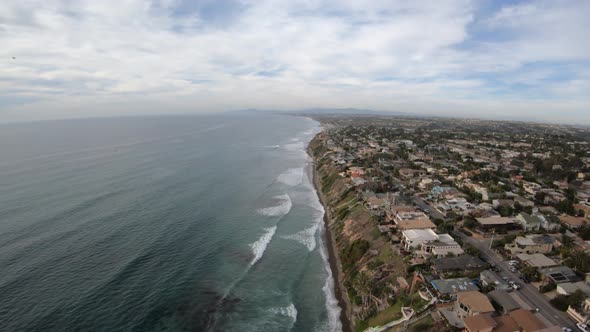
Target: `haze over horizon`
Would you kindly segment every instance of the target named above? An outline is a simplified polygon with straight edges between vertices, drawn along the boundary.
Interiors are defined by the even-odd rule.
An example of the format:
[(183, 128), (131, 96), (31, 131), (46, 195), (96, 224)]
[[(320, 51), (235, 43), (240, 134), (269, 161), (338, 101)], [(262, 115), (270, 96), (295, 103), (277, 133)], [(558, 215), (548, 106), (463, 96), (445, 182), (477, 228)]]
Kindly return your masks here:
[(374, 1), (370, 2), (321, 0), (269, 1), (226, 0), (214, 1), (163, 0), (75, 1), (62, 0), (32, 1), (8, 0), (0, 4), (0, 122), (78, 117), (211, 112), (253, 108), (258, 109), (291, 110), (311, 108), (353, 108), (403, 112), (414, 115), (447, 116), (525, 120), (563, 123), (590, 124), (590, 48), (585, 35), (590, 29), (590, 1), (513, 1), (461, 0), (438, 2)]

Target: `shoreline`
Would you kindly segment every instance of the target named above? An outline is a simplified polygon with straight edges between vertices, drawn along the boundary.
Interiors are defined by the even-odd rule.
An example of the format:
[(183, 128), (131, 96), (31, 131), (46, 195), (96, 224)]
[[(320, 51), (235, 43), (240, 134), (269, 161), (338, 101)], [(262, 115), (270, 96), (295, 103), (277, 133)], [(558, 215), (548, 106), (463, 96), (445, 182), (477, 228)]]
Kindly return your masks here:
[(354, 328), (351, 317), (350, 312), (351, 305), (349, 301), (347, 293), (342, 281), (343, 274), (341, 268), (341, 264), (336, 245), (333, 239), (333, 235), (329, 227), (331, 219), (329, 215), (328, 207), (326, 203), (325, 198), (321, 190), (318, 178), (315, 159), (311, 151), (309, 142), (306, 151), (312, 161), (311, 165), (310, 165), (312, 173), (312, 182), (320, 203), (324, 209), (323, 222), (324, 220), (324, 233), (328, 254), (328, 260), (334, 281), (335, 295), (341, 310), (340, 313), (340, 320), (343, 332), (353, 332)]

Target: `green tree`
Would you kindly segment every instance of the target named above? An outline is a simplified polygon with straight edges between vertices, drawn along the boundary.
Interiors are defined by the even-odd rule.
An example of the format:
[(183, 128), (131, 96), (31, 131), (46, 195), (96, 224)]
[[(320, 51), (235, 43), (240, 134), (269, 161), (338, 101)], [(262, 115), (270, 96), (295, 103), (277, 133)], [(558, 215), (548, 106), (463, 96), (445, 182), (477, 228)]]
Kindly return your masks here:
[(590, 255), (583, 251), (576, 250), (570, 253), (569, 257), (564, 261), (565, 265), (580, 273), (586, 273), (590, 272)]
[(528, 279), (532, 281), (539, 281), (540, 279), (540, 274), (537, 268), (535, 267), (529, 266), (525, 266), (521, 271), (522, 275), (523, 275)]

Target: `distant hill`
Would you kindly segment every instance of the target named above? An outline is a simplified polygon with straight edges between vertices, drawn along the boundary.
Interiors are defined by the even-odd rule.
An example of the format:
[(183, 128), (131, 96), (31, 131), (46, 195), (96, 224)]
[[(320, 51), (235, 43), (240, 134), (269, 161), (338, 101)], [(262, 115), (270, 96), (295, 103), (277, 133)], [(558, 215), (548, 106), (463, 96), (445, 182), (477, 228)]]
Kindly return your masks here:
[(407, 115), (407, 113), (391, 111), (378, 111), (365, 109), (347, 108), (336, 108), (332, 109), (322, 108), (312, 109), (307, 109), (290, 111), (289, 113), (303, 114), (312, 115), (334, 115), (338, 114), (343, 115), (385, 115), (383, 116), (392, 115)]

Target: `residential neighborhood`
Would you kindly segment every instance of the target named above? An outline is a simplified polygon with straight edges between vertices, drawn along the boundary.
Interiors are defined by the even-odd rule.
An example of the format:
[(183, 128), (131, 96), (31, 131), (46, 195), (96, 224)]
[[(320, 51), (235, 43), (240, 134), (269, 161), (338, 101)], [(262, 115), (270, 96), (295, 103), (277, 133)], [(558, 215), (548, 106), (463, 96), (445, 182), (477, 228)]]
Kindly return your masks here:
[[(476, 120), (417, 119), (397, 117), (377, 117), (317, 116), (325, 128), (312, 143), (314, 159), (320, 171), (322, 191), (335, 202), (328, 211), (337, 237), (358, 241), (366, 241), (364, 252), (357, 254), (357, 264), (347, 266), (344, 272), (353, 313), (358, 319), (356, 330), (383, 330), (388, 312), (400, 302), (428, 318), (389, 327), (392, 332), (419, 327), (445, 331), (555, 331), (586, 330), (590, 317), (590, 145), (590, 133), (586, 130), (561, 126)], [(374, 283), (365, 294), (351, 289), (360, 275)], [(378, 228), (377, 237), (359, 235), (361, 226)], [(391, 251), (386, 257), (400, 257), (395, 264), (384, 259), (384, 250)], [(388, 245), (373, 249), (373, 241), (384, 241)], [(365, 212), (370, 223), (359, 221)], [(375, 307), (367, 298), (377, 298)], [(392, 322), (400, 315), (390, 314)]]

